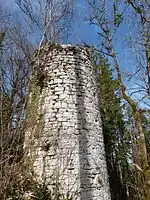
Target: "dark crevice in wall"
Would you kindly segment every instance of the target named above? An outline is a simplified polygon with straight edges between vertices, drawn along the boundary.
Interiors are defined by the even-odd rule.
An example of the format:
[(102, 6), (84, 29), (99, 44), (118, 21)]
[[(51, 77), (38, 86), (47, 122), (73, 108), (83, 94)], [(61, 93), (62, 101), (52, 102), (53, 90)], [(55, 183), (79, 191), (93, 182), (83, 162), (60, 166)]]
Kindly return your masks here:
[[(83, 83), (84, 78), (83, 77), (81, 71), (81, 64), (78, 62), (78, 66), (77, 63), (75, 67), (76, 87), (76, 100), (77, 118), (77, 125), (79, 132), (78, 138), (79, 150), (79, 155), (80, 173), (80, 199), (83, 200), (92, 200), (91, 182), (90, 179), (90, 168), (88, 156), (89, 156), (88, 147), (88, 138), (86, 134), (83, 132), (86, 132), (82, 130), (84, 130), (88, 131), (86, 117), (85, 96), (84, 98), (85, 92), (83, 86), (86, 83)], [(77, 58), (76, 60), (77, 62), (79, 60)]]

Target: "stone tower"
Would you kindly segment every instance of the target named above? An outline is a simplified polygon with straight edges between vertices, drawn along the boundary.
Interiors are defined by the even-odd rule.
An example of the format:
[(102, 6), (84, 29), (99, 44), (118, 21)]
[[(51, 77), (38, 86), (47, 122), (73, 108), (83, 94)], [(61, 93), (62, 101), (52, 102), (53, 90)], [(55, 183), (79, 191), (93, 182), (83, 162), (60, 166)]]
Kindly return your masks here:
[(38, 52), (33, 65), (36, 72), (32, 79), (30, 98), (28, 105), (28, 112), (27, 116), (28, 120), (28, 129), (26, 133), (26, 139), (25, 146), (29, 150), (28, 154), (31, 158), (34, 172), (36, 175), (38, 180), (46, 183), (50, 189), (54, 191), (57, 188), (61, 194), (72, 196), (74, 200), (110, 200), (110, 196), (105, 157), (103, 137), (101, 124), (95, 71), (92, 62), (90, 49), (84, 47), (65, 45), (47, 45)]

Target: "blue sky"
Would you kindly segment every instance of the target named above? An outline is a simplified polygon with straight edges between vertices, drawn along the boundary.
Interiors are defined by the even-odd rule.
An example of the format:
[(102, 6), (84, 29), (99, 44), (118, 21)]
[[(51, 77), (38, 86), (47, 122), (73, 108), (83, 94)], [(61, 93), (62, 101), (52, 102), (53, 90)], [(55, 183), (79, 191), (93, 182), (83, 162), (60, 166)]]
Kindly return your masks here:
[[(135, 53), (131, 47), (134, 45), (129, 40), (128, 42), (128, 38), (134, 34), (135, 36), (135, 41), (136, 39), (136, 33), (139, 28), (136, 24), (132, 24), (132, 23), (128, 21), (124, 21), (126, 22), (122, 23), (116, 34), (114, 39), (114, 43), (115, 49), (117, 53), (120, 66), (123, 73), (127, 73), (129, 72), (131, 73), (136, 71), (137, 67), (137, 62), (136, 58)], [(72, 27), (70, 34), (66, 43), (76, 44), (80, 44), (84, 42), (90, 44), (95, 45), (95, 46), (99, 44), (98, 35), (97, 36), (98, 29), (96, 26), (92, 26), (87, 22), (86, 18), (89, 12), (88, 8), (87, 7), (87, 0), (76, 0), (75, 7), (76, 12), (74, 15), (74, 19)], [(0, 0), (0, 6), (1, 6), (13, 12), (14, 11), (18, 11), (18, 7), (15, 4), (15, 0)], [(128, 87), (128, 88), (133, 87), (134, 83), (135, 83), (136, 79), (131, 80), (133, 81), (127, 82), (126, 83)], [(32, 39), (36, 39), (36, 32), (32, 35)], [(109, 12), (110, 1), (109, 1), (108, 12), (111, 15)], [(130, 13), (126, 13), (126, 15), (130, 15)], [(131, 24), (130, 28), (129, 24)]]
[[(87, 22), (86, 18), (88, 14), (87, 4), (87, 0), (76, 0), (75, 7), (76, 5), (76, 12), (74, 17), (74, 21), (72, 27), (71, 33), (66, 43), (79, 44), (84, 42), (87, 43), (94, 45), (99, 45), (97, 31), (98, 33), (98, 28), (89, 24), (89, 22)], [(116, 35), (114, 45), (115, 43), (116, 52), (118, 52), (119, 60), (121, 63), (123, 71), (124, 70), (135, 71), (134, 58), (132, 58), (132, 51), (125, 43), (125, 38), (128, 37), (129, 32), (128, 31), (126, 24), (122, 24), (118, 31)], [(19, 11), (18, 8), (15, 3), (15, 0), (0, 0), (0, 5), (5, 8), (13, 12), (15, 11)], [(34, 33), (32, 37), (37, 37)]]
[(15, 1), (16, 0), (0, 0), (0, 6), (3, 7), (10, 9), (15, 9), (16, 8)]

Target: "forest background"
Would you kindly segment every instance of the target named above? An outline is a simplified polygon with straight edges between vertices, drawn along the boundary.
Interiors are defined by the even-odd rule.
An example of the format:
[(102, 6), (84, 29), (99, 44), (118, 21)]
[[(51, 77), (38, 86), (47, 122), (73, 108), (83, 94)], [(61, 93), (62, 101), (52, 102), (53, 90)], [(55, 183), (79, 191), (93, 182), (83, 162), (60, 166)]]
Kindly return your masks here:
[[(100, 107), (104, 134), (106, 153), (111, 194), (113, 200), (124, 200), (128, 199), (139, 200), (150, 200), (150, 106), (150, 14), (150, 0), (44, 0), (4, 0), (0, 0), (0, 107), (0, 195), (1, 199), (22, 199), (23, 193), (29, 189), (25, 187), (30, 178), (25, 172), (24, 166), (22, 163), (23, 158), (22, 149), (23, 138), (25, 127), (25, 119), (26, 107), (28, 96), (28, 86), (30, 82), (30, 76), (33, 70), (31, 64), (32, 58), (34, 51), (39, 49), (48, 42), (52, 44), (57, 43), (62, 44), (67, 43), (77, 45), (90, 46), (93, 50), (93, 58), (97, 72), (100, 94)], [(47, 193), (42, 187), (34, 183), (34, 197), (41, 199), (47, 198), (51, 199), (51, 194)], [(39, 186), (42, 192), (39, 195)]]

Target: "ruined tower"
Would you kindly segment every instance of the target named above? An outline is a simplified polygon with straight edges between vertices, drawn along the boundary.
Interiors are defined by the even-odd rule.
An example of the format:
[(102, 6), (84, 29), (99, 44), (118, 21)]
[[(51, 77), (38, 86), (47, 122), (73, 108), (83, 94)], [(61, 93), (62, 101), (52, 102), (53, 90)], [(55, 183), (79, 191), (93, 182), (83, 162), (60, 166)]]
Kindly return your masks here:
[(28, 128), (26, 134), (25, 146), (28, 150), (28, 156), (31, 157), (31, 162), (33, 166), (33, 170), (39, 181), (46, 183), (51, 190), (58, 189), (61, 194), (72, 196), (76, 200), (110, 200), (109, 186), (108, 181), (103, 138), (99, 107), (97, 86), (95, 70), (92, 62), (90, 49), (84, 47), (65, 45), (47, 45), (38, 52), (33, 65), (36, 72), (32, 78), (31, 91), (28, 106), (27, 120)]

